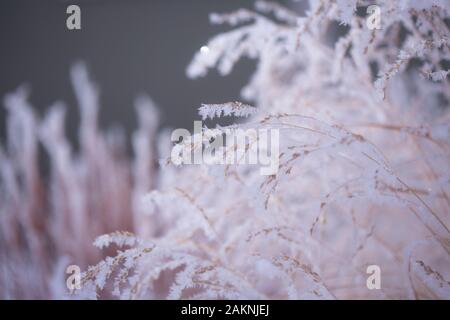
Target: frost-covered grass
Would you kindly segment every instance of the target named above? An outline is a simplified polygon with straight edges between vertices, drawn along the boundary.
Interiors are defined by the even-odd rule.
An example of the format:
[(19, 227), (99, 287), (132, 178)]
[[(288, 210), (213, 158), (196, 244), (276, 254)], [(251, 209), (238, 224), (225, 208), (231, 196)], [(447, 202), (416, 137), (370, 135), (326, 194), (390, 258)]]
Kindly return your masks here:
[[(101, 134), (96, 127), (97, 92), (81, 65), (73, 67), (72, 78), (81, 109), (80, 153), (74, 156), (64, 136), (64, 108), (56, 105), (43, 121), (35, 118), (22, 90), (8, 96), (5, 102), (9, 112), (8, 148), (0, 153), (0, 237), (0, 296), (5, 297), (46, 297), (147, 299), (158, 298), (183, 299), (339, 299), (350, 298), (403, 299), (450, 298), (450, 239), (448, 227), (450, 219), (450, 166), (449, 9), (447, 1), (376, 1), (381, 9), (382, 30), (368, 30), (364, 16), (355, 14), (357, 7), (364, 7), (374, 2), (350, 0), (336, 1), (309, 1), (309, 9), (304, 16), (273, 2), (255, 1), (255, 11), (242, 9), (228, 14), (211, 14), (211, 23), (230, 24), (233, 29), (211, 39), (187, 67), (187, 74), (193, 78), (203, 76), (213, 67), (226, 76), (241, 57), (257, 59), (257, 68), (250, 82), (241, 92), (246, 103), (234, 102), (200, 106), (200, 117), (244, 116), (245, 121), (231, 127), (277, 129), (280, 133), (280, 167), (277, 175), (261, 176), (257, 166), (223, 166), (189, 165), (178, 167), (170, 163), (170, 139), (168, 131), (155, 136), (156, 114), (149, 100), (138, 100), (140, 128), (133, 137), (135, 160), (126, 160), (118, 133)], [(64, 269), (69, 264), (77, 264), (86, 269), (81, 278), (82, 289), (69, 294), (65, 286)], [(37, 166), (38, 142), (43, 144), (51, 159), (51, 179), (44, 185)], [(366, 287), (367, 265), (379, 265), (381, 270), (381, 290), (370, 290)], [(349, 29), (331, 45), (323, 40), (334, 23), (345, 23)], [(154, 158), (162, 159), (157, 170), (152, 167)], [(217, 135), (229, 127), (217, 126)]]

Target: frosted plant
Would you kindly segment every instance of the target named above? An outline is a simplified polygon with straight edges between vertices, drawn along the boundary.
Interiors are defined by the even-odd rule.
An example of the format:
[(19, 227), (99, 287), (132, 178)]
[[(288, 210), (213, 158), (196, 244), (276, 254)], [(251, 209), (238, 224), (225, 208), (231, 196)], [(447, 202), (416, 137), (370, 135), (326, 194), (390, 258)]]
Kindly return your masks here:
[[(81, 125), (79, 138), (80, 150), (75, 154), (65, 136), (65, 106), (61, 103), (54, 104), (44, 119), (38, 119), (27, 100), (27, 90), (22, 88), (7, 96), (4, 101), (8, 112), (8, 137), (6, 149), (0, 148), (0, 298), (64, 298), (67, 294), (65, 275), (66, 267), (72, 263), (84, 268), (104, 257), (91, 244), (99, 234), (119, 229), (133, 229), (140, 224), (138, 216), (142, 213), (136, 199), (142, 198), (149, 189), (154, 178), (152, 138), (157, 126), (155, 107), (148, 98), (142, 97), (135, 102), (140, 118), (140, 127), (134, 137), (136, 156), (133, 167), (125, 157), (122, 133), (113, 130), (102, 136), (97, 127), (98, 91), (89, 78), (83, 64), (77, 64), (71, 70), (72, 81), (80, 107)], [(49, 158), (50, 170), (46, 179), (39, 166), (39, 153), (38, 143), (42, 144)]]
[[(227, 129), (272, 128), (280, 131), (280, 165), (277, 174), (266, 176), (259, 175), (258, 165), (194, 165), (174, 166), (170, 160), (170, 134), (163, 132), (158, 141), (160, 164), (157, 176), (148, 176), (149, 157), (139, 153), (134, 165), (132, 207), (135, 227), (121, 225), (119, 231), (99, 236), (94, 243), (99, 249), (110, 247), (119, 251), (86, 269), (82, 276), (82, 289), (70, 293), (72, 298), (100, 298), (113, 296), (123, 299), (334, 299), (357, 298), (395, 299), (450, 299), (449, 270), (450, 171), (449, 56), (448, 1), (375, 1), (381, 11), (381, 29), (368, 29), (366, 22), (366, 8), (372, 1), (308, 1), (308, 9), (302, 14), (294, 2), (291, 8), (267, 1), (255, 1), (255, 10), (240, 9), (228, 14), (210, 14), (211, 23), (231, 25), (232, 29), (213, 38), (197, 53), (187, 68), (190, 78), (203, 77), (213, 67), (223, 75), (229, 74), (238, 60), (245, 56), (257, 60), (257, 67), (250, 81), (242, 90), (242, 102), (202, 105), (198, 112), (203, 119), (230, 116), (244, 117), (236, 125), (215, 127), (217, 137)], [(95, 105), (95, 93), (79, 69), (74, 83), (82, 106)], [(148, 144), (139, 141), (154, 134), (152, 125), (143, 125), (133, 141), (137, 150), (149, 155)], [(381, 271), (381, 289), (369, 290), (366, 284), (369, 265), (378, 265)], [(9, 182), (10, 162), (3, 162), (4, 185)], [(345, 25), (344, 32), (335, 38), (328, 36), (339, 25)], [(180, 143), (181, 147), (193, 151), (202, 146)], [(249, 141), (241, 151), (245, 155), (256, 141)], [(92, 131), (87, 120), (81, 130), (86, 135)], [(31, 135), (23, 138), (27, 145), (35, 146)], [(113, 205), (98, 210), (108, 216)], [(94, 168), (106, 174), (117, 169)], [(96, 180), (108, 184), (109, 175)], [(93, 252), (87, 248), (75, 253)], [(68, 153), (60, 151), (62, 160)], [(74, 221), (65, 225), (73, 229)], [(86, 196), (82, 190), (77, 196)]]
[(199, 114), (202, 118), (204, 120), (208, 118), (212, 119), (216, 117), (227, 116), (244, 117), (248, 117), (256, 112), (256, 108), (239, 102), (228, 102), (230, 103), (218, 104), (203, 104), (199, 109)]
[[(123, 283), (124, 292), (116, 285), (124, 272), (128, 274), (130, 265), (126, 261), (116, 274), (114, 291), (120, 298), (313, 298), (324, 299), (347, 298), (450, 298), (449, 275), (449, 139), (449, 95), (448, 70), (449, 46), (448, 5), (445, 1), (380, 1), (382, 28), (373, 30), (366, 27), (366, 16), (356, 13), (374, 3), (362, 1), (310, 1), (308, 10), (302, 16), (273, 2), (255, 1), (256, 11), (242, 9), (229, 14), (211, 14), (211, 23), (228, 24), (235, 28), (212, 39), (196, 54), (186, 73), (193, 78), (204, 76), (211, 67), (226, 76), (241, 57), (257, 59), (257, 68), (250, 82), (242, 91), (242, 97), (257, 107), (234, 103), (201, 106), (199, 113), (204, 119), (230, 115), (251, 117), (243, 123), (229, 127), (216, 126), (217, 135), (230, 128), (276, 128), (280, 130), (280, 169), (276, 175), (261, 177), (252, 166), (188, 166), (174, 168), (169, 165), (161, 168), (158, 188), (146, 197), (147, 211), (155, 227), (142, 240), (117, 256), (133, 260), (133, 274)], [(383, 285), (380, 290), (367, 290), (366, 266), (380, 265)], [(335, 24), (344, 24), (348, 30), (330, 44), (323, 40)], [(84, 278), (87, 288), (103, 289), (96, 276), (88, 271)], [(111, 270), (102, 262), (94, 268)]]

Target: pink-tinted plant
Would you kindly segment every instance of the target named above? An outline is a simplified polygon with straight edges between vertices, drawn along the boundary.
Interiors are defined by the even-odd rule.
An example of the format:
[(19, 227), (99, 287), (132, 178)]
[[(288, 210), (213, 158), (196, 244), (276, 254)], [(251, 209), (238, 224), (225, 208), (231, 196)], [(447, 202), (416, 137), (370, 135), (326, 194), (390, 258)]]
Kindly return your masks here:
[[(18, 257), (0, 265), (8, 276), (12, 267), (40, 268), (36, 274), (46, 274), (55, 264), (45, 268), (41, 262), (23, 263), (20, 259), (40, 259), (39, 246), (43, 234), (49, 235), (59, 257), (66, 252), (74, 263), (84, 266), (91, 264), (98, 252), (89, 247), (87, 240), (108, 230), (123, 230), (102, 235), (93, 242), (98, 248), (117, 247), (118, 252), (87, 268), (81, 278), (82, 289), (73, 291), (69, 297), (92, 298), (115, 296), (122, 299), (343, 299), (347, 298), (406, 299), (449, 299), (450, 144), (449, 91), (448, 71), (449, 49), (448, 3), (444, 1), (376, 1), (381, 13), (381, 30), (368, 28), (365, 8), (373, 2), (352, 0), (312, 0), (304, 14), (269, 1), (255, 1), (255, 11), (242, 9), (229, 14), (211, 14), (211, 23), (231, 25), (235, 29), (212, 38), (196, 55), (186, 71), (191, 78), (203, 76), (213, 67), (226, 76), (241, 57), (257, 59), (257, 68), (249, 83), (241, 92), (246, 103), (233, 102), (200, 106), (201, 117), (246, 116), (238, 125), (215, 127), (216, 138), (227, 130), (244, 129), (277, 129), (279, 133), (279, 168), (276, 174), (263, 176), (255, 165), (173, 165), (170, 156), (170, 136), (162, 132), (158, 141), (160, 164), (157, 177), (151, 167), (152, 151), (148, 139), (154, 138), (155, 120), (151, 109), (139, 108), (143, 122), (134, 139), (137, 157), (133, 166), (117, 158), (116, 149), (100, 136), (96, 128), (96, 92), (79, 66), (73, 70), (74, 84), (84, 116), (81, 128), (82, 154), (75, 162), (62, 135), (62, 110), (50, 112), (39, 137), (50, 152), (53, 161), (49, 200), (41, 204), (38, 190), (44, 190), (36, 165), (36, 123), (21, 92), (7, 99), (7, 104), (17, 105), (9, 123), (27, 127), (10, 135), (11, 155), (3, 155), (1, 187), (8, 191), (1, 206), (2, 234), (11, 237), (0, 247), (2, 255)], [(375, 264), (381, 269), (381, 289), (369, 290), (367, 268)], [(42, 293), (60, 297), (65, 288), (51, 291), (46, 278), (34, 283), (42, 288)], [(345, 24), (348, 30), (330, 43), (326, 34), (338, 24)], [(46, 231), (36, 231), (32, 218), (44, 216)], [(197, 145), (179, 144), (190, 152), (209, 144), (208, 138)], [(109, 224), (103, 228), (92, 223), (93, 217)], [(29, 287), (23, 283), (7, 287), (26, 291)], [(248, 141), (241, 152), (247, 153), (255, 142)], [(53, 208), (47, 216), (46, 203)], [(13, 241), (17, 235), (23, 236), (18, 243)], [(21, 230), (10, 232), (12, 224)], [(14, 297), (18, 293), (3, 290)], [(224, 147), (224, 154), (234, 151)], [(13, 118), (20, 111), (24, 116)]]

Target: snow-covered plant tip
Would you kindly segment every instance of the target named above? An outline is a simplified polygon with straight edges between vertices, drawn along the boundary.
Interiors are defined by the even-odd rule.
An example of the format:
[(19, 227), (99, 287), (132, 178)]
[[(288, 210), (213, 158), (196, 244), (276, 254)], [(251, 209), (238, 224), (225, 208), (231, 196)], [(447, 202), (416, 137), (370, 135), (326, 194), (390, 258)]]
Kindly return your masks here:
[[(218, 133), (230, 128), (278, 129), (279, 133), (279, 170), (273, 175), (260, 175), (258, 166), (173, 165), (169, 160), (170, 136), (161, 133), (157, 144), (161, 166), (156, 172), (151, 168), (152, 151), (148, 139), (154, 139), (154, 113), (146, 101), (140, 101), (141, 127), (134, 137), (136, 159), (129, 163), (117, 156), (118, 139), (104, 139), (96, 130), (96, 91), (79, 65), (73, 72), (74, 84), (84, 116), (81, 129), (82, 153), (75, 161), (62, 134), (63, 109), (56, 106), (40, 126), (32, 115), (22, 91), (5, 99), (10, 115), (9, 153), (1, 152), (0, 208), (1, 230), (0, 294), (7, 296), (24, 296), (30, 287), (10, 275), (24, 271), (43, 275), (34, 284), (42, 295), (73, 298), (168, 299), (330, 299), (363, 298), (388, 299), (450, 299), (450, 107), (450, 85), (448, 77), (450, 64), (450, 4), (446, 1), (399, 0), (393, 1), (321, 0), (293, 2), (285, 7), (273, 2), (255, 1), (255, 10), (240, 9), (235, 12), (210, 15), (212, 23), (230, 25), (231, 30), (213, 38), (197, 53), (186, 71), (191, 78), (202, 77), (213, 67), (226, 76), (242, 56), (257, 60), (257, 68), (242, 94), (242, 101), (200, 106), (199, 113), (205, 119), (226, 116), (242, 117), (237, 125), (216, 127)], [(37, 139), (43, 142), (53, 161), (50, 188), (43, 204), (38, 173), (34, 163)], [(87, 268), (80, 277), (80, 289), (67, 290), (63, 272), (69, 261)], [(99, 236), (94, 242), (97, 251), (85, 244), (96, 232), (110, 228), (112, 220), (121, 231)], [(369, 28), (367, 7), (375, 4), (380, 12), (378, 28)], [(44, 264), (40, 251), (55, 244), (57, 255)], [(369, 267), (376, 265), (379, 271), (377, 285), (371, 287)], [(50, 206), (52, 215), (43, 222), (37, 218)], [(107, 246), (106, 257), (96, 264), (92, 262)], [(101, 224), (92, 226), (86, 219), (94, 214)], [(59, 241), (68, 234), (73, 236), (75, 242)], [(10, 227), (18, 228), (24, 237), (18, 237)], [(337, 28), (342, 31), (335, 38), (329, 35)], [(47, 238), (37, 231), (48, 230)], [(245, 144), (244, 153), (252, 148)]]

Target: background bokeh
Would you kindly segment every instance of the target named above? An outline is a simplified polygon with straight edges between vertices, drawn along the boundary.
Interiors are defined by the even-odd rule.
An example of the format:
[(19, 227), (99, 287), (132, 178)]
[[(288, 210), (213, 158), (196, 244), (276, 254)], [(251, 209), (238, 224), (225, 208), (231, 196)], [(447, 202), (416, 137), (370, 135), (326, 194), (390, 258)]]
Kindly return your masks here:
[[(161, 112), (161, 127), (184, 127), (192, 130), (192, 121), (198, 117), (196, 110), (201, 103), (225, 102), (239, 99), (240, 89), (247, 82), (255, 64), (248, 60), (241, 61), (230, 76), (222, 77), (212, 71), (207, 77), (196, 80), (189, 80), (185, 73), (186, 67), (196, 51), (211, 37), (227, 27), (210, 25), (208, 17), (210, 12), (225, 12), (252, 5), (252, 1), (222, 0), (133, 0), (131, 6), (129, 0), (88, 0), (84, 1), (30, 0), (1, 0), (0, 5), (0, 42), (1, 46), (0, 73), (0, 98), (24, 84), (31, 90), (30, 101), (38, 114), (42, 115), (51, 104), (57, 101), (64, 101), (68, 106), (67, 127), (69, 139), (76, 143), (78, 123), (78, 110), (69, 75), (70, 65), (79, 60), (85, 61), (93, 78), (101, 90), (101, 102), (100, 121), (103, 128), (117, 125), (124, 128), (129, 132), (136, 128), (136, 119), (133, 104), (135, 98), (141, 94), (147, 94), (157, 103)], [(82, 29), (71, 31), (66, 28), (66, 9), (69, 4), (78, 4), (81, 8)], [(5, 139), (5, 110), (2, 105), (0, 109), (0, 139)]]

